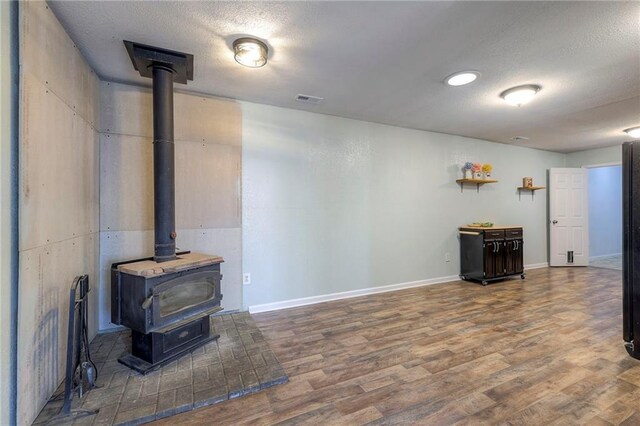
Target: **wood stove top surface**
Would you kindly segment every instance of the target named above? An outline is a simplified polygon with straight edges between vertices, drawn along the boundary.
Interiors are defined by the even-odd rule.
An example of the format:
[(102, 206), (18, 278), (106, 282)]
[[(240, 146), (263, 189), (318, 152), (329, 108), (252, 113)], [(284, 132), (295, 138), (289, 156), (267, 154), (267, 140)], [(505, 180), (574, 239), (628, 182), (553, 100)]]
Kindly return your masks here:
[(223, 258), (219, 256), (197, 253), (187, 253), (178, 256), (175, 260), (159, 263), (152, 260), (145, 260), (118, 265), (118, 271), (125, 273), (140, 276), (156, 276), (168, 273), (173, 273), (192, 268), (206, 265), (224, 262)]

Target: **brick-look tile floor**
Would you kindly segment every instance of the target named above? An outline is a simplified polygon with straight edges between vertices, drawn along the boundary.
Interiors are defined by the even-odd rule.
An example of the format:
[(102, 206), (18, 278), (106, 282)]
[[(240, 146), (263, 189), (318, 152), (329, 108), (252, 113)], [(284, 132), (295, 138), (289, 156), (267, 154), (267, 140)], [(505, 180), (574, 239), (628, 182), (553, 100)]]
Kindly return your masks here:
[[(98, 368), (97, 388), (90, 391), (80, 400), (74, 395), (72, 409), (99, 410), (98, 414), (69, 421), (68, 424), (95, 425), (128, 425), (144, 423), (251, 393), (285, 382), (289, 379), (249, 314), (244, 312), (211, 317), (213, 332), (220, 334), (220, 339), (201, 347), (156, 371), (143, 376), (118, 363), (117, 358), (130, 351), (130, 331), (99, 334), (91, 344), (92, 357)], [(61, 411), (62, 399), (57, 399), (50, 402), (45, 406), (34, 424), (44, 424)], [(56, 393), (63, 392), (62, 384)]]

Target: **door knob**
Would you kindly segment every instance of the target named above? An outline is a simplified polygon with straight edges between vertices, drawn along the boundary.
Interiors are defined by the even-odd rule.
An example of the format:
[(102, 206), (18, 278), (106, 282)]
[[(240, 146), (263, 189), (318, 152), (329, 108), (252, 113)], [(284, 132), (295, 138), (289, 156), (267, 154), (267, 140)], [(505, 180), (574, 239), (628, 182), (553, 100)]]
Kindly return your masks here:
[(558, 221), (557, 220), (553, 220), (552, 223), (553, 225), (554, 223), (554, 225), (558, 223)]

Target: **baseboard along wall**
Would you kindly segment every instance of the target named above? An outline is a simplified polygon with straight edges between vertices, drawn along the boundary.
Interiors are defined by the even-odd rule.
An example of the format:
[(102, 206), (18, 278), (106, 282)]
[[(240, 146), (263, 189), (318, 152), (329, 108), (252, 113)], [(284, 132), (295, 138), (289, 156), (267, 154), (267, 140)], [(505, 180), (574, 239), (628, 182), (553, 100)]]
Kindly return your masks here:
[(589, 260), (594, 260), (610, 258), (617, 257), (622, 255), (622, 253), (616, 253), (612, 254), (609, 254), (594, 256), (589, 257)]
[[(326, 302), (381, 293), (389, 292), (444, 283), (455, 282), (461, 280), (457, 274), (452, 276), (448, 276), (415, 281), (388, 285), (328, 294), (287, 300), (257, 305), (249, 306), (249, 312), (253, 314), (309, 305)], [(548, 267), (548, 262), (525, 265), (525, 270), (537, 269)]]

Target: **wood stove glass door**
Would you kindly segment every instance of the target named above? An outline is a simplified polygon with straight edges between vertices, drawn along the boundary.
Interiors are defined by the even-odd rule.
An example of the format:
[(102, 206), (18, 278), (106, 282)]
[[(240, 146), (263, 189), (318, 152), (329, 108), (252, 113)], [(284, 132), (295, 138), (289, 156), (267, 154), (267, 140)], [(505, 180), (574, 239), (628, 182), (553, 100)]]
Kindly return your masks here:
[(220, 299), (219, 292), (220, 274), (216, 271), (202, 271), (181, 276), (164, 282), (154, 287), (153, 292), (154, 296), (153, 309), (153, 323), (155, 327), (161, 327), (173, 322), (182, 320), (205, 311), (218, 304)]

